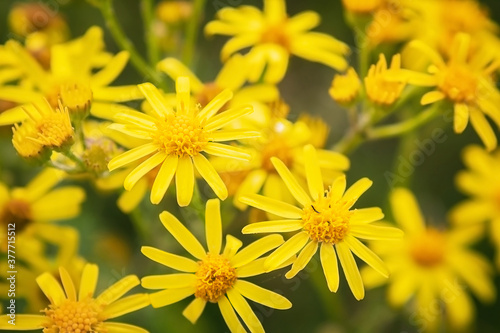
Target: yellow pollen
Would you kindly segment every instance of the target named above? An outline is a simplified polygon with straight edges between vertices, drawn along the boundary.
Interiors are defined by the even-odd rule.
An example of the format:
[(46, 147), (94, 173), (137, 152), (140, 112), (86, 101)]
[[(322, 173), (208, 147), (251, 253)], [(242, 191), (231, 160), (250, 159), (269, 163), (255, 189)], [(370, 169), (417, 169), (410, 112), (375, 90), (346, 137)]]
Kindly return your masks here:
[(37, 142), (43, 145), (56, 148), (60, 148), (65, 144), (72, 140), (73, 130), (69, 121), (65, 114), (61, 112), (57, 112), (46, 116), (46, 118), (41, 119), (36, 125), (37, 134), (38, 134), (36, 138), (31, 138), (32, 140)]
[(349, 231), (349, 222), (353, 212), (349, 210), (349, 203), (341, 200), (337, 201), (332, 201), (330, 198), (329, 192), (326, 192), (326, 196), (321, 197), (309, 206), (305, 207), (302, 214), (303, 228), (308, 234), (311, 240), (318, 242), (323, 242), (331, 244), (335, 244), (343, 240)]
[(465, 67), (461, 66), (452, 65), (445, 70), (440, 83), (439, 84), (439, 88), (447, 97), (449, 99), (455, 103), (473, 102), (475, 100), (478, 87), (478, 80), (472, 71)]
[(93, 298), (88, 298), (79, 301), (65, 300), (58, 306), (52, 304), (47, 308), (43, 310), (49, 321), (44, 324), (44, 333), (54, 332), (61, 333), (103, 333), (107, 331), (102, 325), (102, 323), (105, 319), (102, 313), (102, 305), (99, 305)]
[(60, 98), (63, 105), (68, 108), (71, 114), (77, 114), (83, 116), (88, 115), (93, 98), (92, 90), (89, 85), (82, 84), (78, 82), (74, 81), (75, 82), (68, 82), (61, 84), (60, 89)]
[(292, 166), (294, 159), (291, 149), (284, 138), (279, 137), (271, 140), (263, 147), (262, 152), (262, 169), (266, 170), (269, 173), (276, 173), (276, 170), (273, 165), (271, 161), (271, 157), (276, 157), (282, 161), (286, 166), (290, 168)]
[(201, 125), (194, 119), (185, 115), (169, 115), (166, 119), (156, 122), (157, 130), (153, 137), (153, 141), (164, 151), (170, 155), (176, 155), (180, 157), (189, 156), (194, 156), (204, 149), (208, 142), (207, 134)]
[(445, 253), (445, 239), (442, 233), (435, 229), (430, 228), (419, 237), (414, 240), (410, 245), (410, 253), (413, 259), (418, 265), (429, 268), (437, 265), (443, 262)]
[(23, 230), (32, 220), (32, 215), (31, 208), (29, 203), (21, 199), (11, 199), (5, 203), (3, 207), (0, 211), (0, 224), (6, 226), (9, 224), (15, 224), (16, 231), (19, 232)]
[(236, 275), (236, 271), (231, 265), (228, 259), (222, 255), (216, 254), (208, 254), (204, 260), (199, 262), (199, 269), (195, 274), (198, 279), (198, 282), (196, 286), (195, 296), (206, 300), (207, 301), (215, 303), (222, 296), (233, 286), (237, 278)]
[(268, 27), (267, 30), (263, 31), (261, 38), (261, 43), (269, 43), (281, 45), (283, 47), (290, 53), (290, 41), (285, 29), (283, 23), (272, 26)]

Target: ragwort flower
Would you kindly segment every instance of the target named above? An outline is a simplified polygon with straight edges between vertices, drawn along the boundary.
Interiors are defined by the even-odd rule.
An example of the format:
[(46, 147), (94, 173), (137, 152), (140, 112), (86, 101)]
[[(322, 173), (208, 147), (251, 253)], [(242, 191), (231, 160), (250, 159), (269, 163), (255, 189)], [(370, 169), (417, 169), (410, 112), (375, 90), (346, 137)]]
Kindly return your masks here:
[(350, 210), (362, 194), (371, 186), (372, 182), (366, 178), (359, 180), (346, 191), (346, 181), (345, 176), (338, 177), (329, 189), (325, 191), (315, 149), (310, 145), (304, 147), (306, 175), (310, 196), (302, 187), (283, 162), (277, 158), (271, 158), (272, 163), (292, 194), (302, 207), (300, 208), (278, 200), (255, 194), (242, 197), (241, 201), (247, 204), (284, 218), (283, 220), (268, 221), (250, 224), (243, 228), (243, 233), (258, 233), (299, 231), (276, 250), (266, 259), (264, 266), (266, 270), (273, 270), (300, 251), (286, 277), (290, 279), (305, 267), (320, 247), (320, 258), (329, 289), (333, 292), (337, 291), (339, 284), (338, 256), (348, 283), (356, 299), (360, 300), (364, 298), (364, 286), (352, 252), (384, 276), (388, 277), (388, 271), (381, 259), (357, 239), (386, 240), (401, 236), (400, 229), (373, 225), (370, 223), (380, 220), (384, 216), (380, 208), (376, 207)]
[(272, 235), (259, 239), (241, 250), (242, 242), (228, 234), (226, 244), (222, 252), (222, 225), (220, 211), (220, 201), (216, 199), (207, 200), (206, 209), (205, 227), (208, 252), (178, 219), (166, 211), (160, 214), (160, 219), (163, 225), (174, 237), (197, 261), (145, 246), (141, 248), (142, 253), (152, 260), (166, 266), (184, 272), (175, 274), (147, 276), (142, 279), (142, 286), (149, 289), (164, 289), (149, 295), (152, 306), (156, 308), (171, 304), (193, 295), (195, 299), (183, 310), (183, 315), (193, 323), (197, 322), (207, 303), (217, 303), (223, 317), (231, 332), (246, 332), (236, 314), (237, 313), (251, 332), (264, 332), (262, 325), (244, 297), (261, 304), (277, 309), (289, 309), (292, 305), (285, 297), (246, 281), (241, 278), (254, 276), (264, 273), (263, 263), (266, 258), (258, 258), (283, 243), (283, 238), (279, 235)]
[(228, 196), (227, 188), (214, 168), (202, 153), (203, 152), (217, 156), (239, 159), (248, 160), (250, 156), (239, 148), (218, 143), (239, 139), (258, 137), (260, 133), (253, 131), (235, 130), (233, 131), (219, 129), (237, 118), (252, 112), (252, 107), (246, 106), (231, 109), (216, 115), (219, 109), (231, 99), (232, 91), (224, 90), (201, 110), (190, 106), (190, 85), (188, 77), (179, 77), (176, 82), (177, 100), (176, 112), (168, 107), (161, 93), (153, 85), (146, 83), (138, 86), (153, 108), (151, 115), (133, 111), (115, 114), (115, 120), (123, 122), (110, 125), (115, 129), (136, 138), (143, 139), (145, 143), (113, 158), (108, 165), (110, 171), (143, 158), (147, 159), (129, 173), (124, 182), (125, 189), (130, 190), (140, 178), (156, 167), (161, 165), (152, 187), (151, 196), (151, 202), (157, 204), (161, 201), (174, 175), (176, 176), (177, 201), (180, 206), (186, 206), (190, 203), (194, 188), (194, 167), (207, 182), (219, 198), (224, 199)]

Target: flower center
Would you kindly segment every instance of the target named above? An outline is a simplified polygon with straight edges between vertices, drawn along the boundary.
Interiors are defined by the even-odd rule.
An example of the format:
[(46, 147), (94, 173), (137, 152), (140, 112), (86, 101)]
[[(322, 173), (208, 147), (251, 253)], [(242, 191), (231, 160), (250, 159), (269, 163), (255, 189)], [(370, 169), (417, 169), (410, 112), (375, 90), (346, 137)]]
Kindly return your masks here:
[(271, 157), (278, 157), (289, 169), (292, 165), (294, 160), (292, 152), (293, 151), (287, 144), (284, 138), (278, 137), (279, 138), (272, 139), (263, 147), (262, 152), (262, 168), (269, 173), (277, 173), (271, 161)]
[(73, 135), (73, 131), (68, 113), (63, 111), (57, 112), (58, 111), (44, 115), (44, 117), (37, 122), (36, 127), (37, 137), (31, 139), (43, 145), (55, 148), (59, 148), (72, 141)]
[(457, 66), (451, 66), (447, 68), (439, 85), (440, 90), (452, 101), (456, 103), (470, 102), (474, 101), (478, 86), (477, 77), (468, 68)]
[(437, 230), (429, 228), (426, 233), (422, 234), (419, 238), (415, 239), (410, 245), (410, 253), (413, 259), (418, 265), (429, 268), (435, 266), (439, 264), (443, 261), (445, 252), (445, 240), (443, 234)]
[(169, 115), (166, 119), (158, 121), (156, 124), (157, 130), (153, 138), (154, 142), (159, 145), (161, 150), (164, 150), (168, 155), (173, 154), (180, 157), (189, 156), (194, 156), (204, 149), (208, 142), (207, 134), (201, 125), (191, 117), (183, 115)]
[(199, 268), (195, 275), (198, 279), (195, 294), (196, 297), (202, 298), (210, 302), (215, 302), (229, 290), (234, 284), (237, 278), (236, 275), (236, 271), (231, 265), (228, 259), (222, 255), (208, 254), (206, 258), (203, 261), (199, 262), (200, 267)]
[(89, 85), (82, 84), (76, 81), (69, 81), (60, 85), (59, 96), (63, 105), (68, 108), (71, 114), (86, 116), (90, 108), (93, 98), (93, 94), (91, 89)]
[(326, 196), (320, 198), (309, 206), (305, 207), (302, 214), (303, 228), (308, 234), (311, 240), (318, 242), (322, 242), (334, 244), (338, 243), (343, 240), (349, 231), (349, 222), (353, 212), (348, 210), (348, 202), (340, 200), (332, 203), (328, 191)]
[(289, 37), (286, 32), (283, 23), (271, 26), (264, 30), (261, 37), (261, 43), (269, 43), (276, 44), (280, 45), (290, 52), (290, 42)]
[(93, 298), (88, 298), (79, 301), (65, 300), (61, 305), (57, 306), (52, 304), (44, 310), (46, 316), (50, 321), (44, 324), (44, 332), (73, 333), (84, 333), (105, 332), (106, 330), (102, 327), (102, 323), (105, 319), (102, 314), (102, 305), (97, 304)]
[(20, 232), (32, 221), (32, 217), (31, 208), (29, 203), (23, 200), (19, 199), (12, 199), (6, 203), (3, 208), (0, 212), (0, 221), (2, 225), (15, 224), (16, 232)]

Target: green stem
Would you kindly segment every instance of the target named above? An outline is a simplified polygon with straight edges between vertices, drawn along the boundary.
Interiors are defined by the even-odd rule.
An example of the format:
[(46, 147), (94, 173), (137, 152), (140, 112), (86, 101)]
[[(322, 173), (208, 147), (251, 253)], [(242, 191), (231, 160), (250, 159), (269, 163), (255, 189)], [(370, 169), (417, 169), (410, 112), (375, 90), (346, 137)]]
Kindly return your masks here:
[(189, 207), (193, 209), (198, 216), (201, 221), (204, 222), (205, 220), (205, 208), (204, 201), (202, 200), (199, 188), (196, 182), (195, 182), (194, 186), (192, 199), (190, 204)]
[(156, 66), (160, 59), (160, 52), (158, 44), (158, 40), (153, 32), (154, 26), (154, 0), (142, 0), (142, 6), (141, 10), (144, 27), (144, 31), (147, 49), (148, 55), (148, 59), (151, 66)]
[(144, 75), (146, 80), (150, 80), (156, 85), (165, 90), (166, 88), (164, 81), (161, 79), (161, 75), (148, 65), (141, 55), (138, 52), (133, 44), (125, 34), (117, 20), (113, 5), (113, 0), (103, 0), (99, 8), (114, 39), (120, 48), (129, 52), (131, 62), (142, 75)]
[(75, 172), (84, 172), (86, 171), (86, 167), (85, 165), (80, 158), (75, 155), (74, 154), (69, 148), (68, 150), (61, 152), (62, 154), (77, 164), (79, 170), (72, 170)]
[(184, 47), (181, 58), (183, 63), (189, 67), (192, 63), (194, 51), (198, 35), (199, 30), (199, 26), (201, 22), (202, 18), (202, 14), (205, 7), (206, 0), (194, 0), (193, 15), (189, 21), (186, 32), (186, 39), (184, 43)]

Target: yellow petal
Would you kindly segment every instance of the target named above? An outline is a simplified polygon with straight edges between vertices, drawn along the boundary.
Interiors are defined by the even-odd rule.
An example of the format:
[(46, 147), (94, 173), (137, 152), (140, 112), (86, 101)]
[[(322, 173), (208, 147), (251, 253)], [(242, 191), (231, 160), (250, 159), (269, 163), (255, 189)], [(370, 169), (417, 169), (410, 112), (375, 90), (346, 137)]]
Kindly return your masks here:
[(402, 228), (404, 232), (411, 236), (423, 232), (425, 229), (425, 223), (416, 200), (412, 193), (408, 190), (403, 188), (395, 188), (390, 195), (390, 201), (393, 214), (396, 221)]
[(350, 223), (351, 225), (358, 224), (365, 224), (380, 220), (384, 217), (384, 215), (382, 211), (379, 207), (371, 207), (369, 208), (357, 209), (353, 211), (353, 214), (350, 219)]
[(324, 274), (327, 281), (328, 288), (332, 292), (337, 292), (339, 285), (339, 272), (338, 267), (337, 258), (333, 244), (329, 244), (322, 242), (320, 250), (320, 258), (323, 269)]
[(232, 333), (247, 332), (243, 326), (239, 320), (231, 304), (224, 294), (217, 302), (222, 315), (227, 325)]
[(487, 150), (490, 151), (494, 150), (497, 146), (497, 139), (494, 132), (485, 117), (481, 112), (473, 108), (469, 110), (470, 114), (470, 120), (472, 125), (484, 144)]
[(158, 118), (164, 118), (168, 115), (174, 114), (174, 111), (167, 105), (169, 105), (165, 99), (162, 93), (152, 84), (147, 82), (148, 83), (139, 84), (138, 87), (142, 92), (144, 96), (150, 104), (153, 110)]
[(422, 96), (421, 101), (421, 105), (426, 105), (431, 104), (444, 99), (445, 98), (445, 94), (440, 91), (436, 91), (438, 90), (429, 92)]
[[(268, 257), (263, 257), (254, 260), (245, 265), (241, 266), (236, 269), (237, 277), (240, 278), (249, 277), (259, 275), (266, 273), (266, 270), (264, 264), (267, 258)], [(293, 256), (278, 266), (276, 270), (286, 267), (292, 264), (296, 260), (296, 256)]]
[(103, 330), (105, 330), (105, 332), (114, 333), (149, 333), (148, 331), (144, 329), (137, 326), (123, 323), (108, 322), (104, 322), (103, 325)]
[(302, 187), (297, 181), (290, 171), (282, 161), (275, 157), (271, 157), (271, 161), (275, 168), (278, 173), (286, 185), (290, 192), (298, 202), (304, 206), (308, 206), (311, 202), (311, 200), (307, 193), (306, 193)]
[(201, 298), (196, 297), (184, 310), (182, 313), (192, 324), (195, 324), (198, 319), (201, 315), (204, 309), (207, 302), (207, 301)]
[(146, 160), (133, 169), (127, 176), (124, 181), (124, 188), (128, 191), (132, 189), (137, 182), (144, 176), (152, 170), (159, 165), (166, 159), (167, 155), (164, 151), (158, 151), (157, 153), (150, 157)]
[(353, 256), (347, 244), (343, 242), (335, 244), (339, 260), (344, 271), (345, 276), (349, 286), (354, 296), (358, 300), (364, 299), (364, 288), (360, 273), (357, 266)]
[[(228, 89), (234, 92), (238, 90), (242, 87), (246, 80), (247, 76), (247, 68), (246, 64), (245, 57), (240, 54), (236, 54), (227, 61), (219, 72), (214, 82), (217, 86), (223, 88)], [(228, 47), (229, 41), (224, 45), (224, 48)], [(221, 54), (222, 58), (225, 56)]]
[(205, 220), (205, 230), (207, 242), (208, 252), (214, 254), (219, 254), (221, 250), (222, 242), (222, 223), (220, 209), (220, 201), (217, 199), (212, 199), (207, 201), (206, 205)]
[(452, 329), (458, 331), (464, 327), (467, 327), (473, 320), (475, 316), (475, 312), (474, 303), (465, 290), (458, 290), (451, 296), (448, 294), (448, 299), (452, 300), (451, 302), (447, 302), (446, 314), (449, 320)]
[(157, 292), (150, 294), (151, 305), (155, 308), (161, 307), (175, 303), (191, 295), (193, 295), (196, 289), (194, 285), (193, 286), (177, 289), (169, 289)]
[(271, 271), (275, 269), (284, 262), (288, 259), (293, 256), (303, 248), (309, 240), (309, 236), (305, 232), (301, 232), (293, 236), (282, 245), (270, 255), (268, 257), (265, 262), (265, 268), (267, 271)]
[(209, 142), (204, 149), (205, 152), (212, 155), (223, 157), (236, 159), (246, 161), (250, 160), (250, 155), (244, 150), (240, 148), (235, 147), (224, 144), (215, 143), (213, 142)]
[(462, 103), (456, 103), (454, 107), (454, 129), (455, 133), (462, 133), (465, 129), (468, 123), (469, 115), (469, 109), (467, 105)]
[(190, 69), (177, 59), (169, 57), (161, 61), (157, 64), (157, 68), (165, 73), (175, 81), (178, 77), (183, 76), (188, 77), (191, 85), (191, 88), (194, 93), (198, 93), (202, 90), (204, 85)]
[(22, 122), (23, 121), (28, 117), (22, 106), (19, 106), (12, 108), (1, 113), (0, 114), (0, 126), (11, 125)]
[(217, 172), (209, 161), (202, 155), (198, 154), (192, 158), (195, 167), (202, 177), (204, 179), (205, 179), (214, 192), (221, 200), (225, 200), (228, 195), (227, 187), (226, 186)]
[(117, 205), (123, 213), (129, 213), (133, 211), (139, 205), (148, 189), (149, 185), (147, 179), (143, 179), (137, 182), (137, 183), (131, 191), (123, 191), (120, 195), (117, 201)]
[(345, 191), (346, 187), (346, 177), (345, 175), (341, 175), (334, 180), (330, 189), (330, 197), (332, 201), (337, 201), (341, 199)]
[(316, 200), (323, 195), (324, 192), (323, 181), (320, 167), (319, 166), (318, 159), (315, 148), (309, 144), (304, 147), (305, 166), (307, 181), (310, 193), (314, 200)]
[(364, 261), (378, 272), (387, 278), (389, 275), (389, 271), (383, 261), (372, 251), (358, 240), (350, 235), (346, 235), (348, 236), (343, 240), (349, 247), (352, 252), (357, 256)]
[(113, 118), (116, 121), (120, 122), (124, 122), (136, 125), (144, 128), (149, 130), (155, 126), (155, 119), (147, 114), (140, 112), (121, 112), (116, 114)]
[(143, 98), (143, 94), (140, 90), (137, 85), (125, 85), (127, 86), (104, 87), (100, 87), (92, 88), (93, 99), (103, 102), (109, 101), (110, 102), (124, 102), (141, 99)]
[(204, 122), (214, 116), (225, 104), (233, 98), (233, 94), (230, 90), (226, 89), (217, 95), (198, 113), (196, 117), (200, 122)]
[(236, 268), (244, 265), (250, 262), (273, 249), (284, 243), (283, 237), (277, 234), (273, 234), (259, 239), (253, 242), (234, 255), (231, 261), (232, 266)]
[(0, 330), (37, 330), (42, 329), (46, 326), (44, 325), (47, 321), (47, 317), (44, 315), (34, 315), (20, 314), (16, 314), (15, 319), (16, 317), (15, 326), (8, 322), (12, 320), (7, 314), (0, 314)]
[(285, 275), (286, 279), (290, 279), (292, 278), (308, 264), (312, 257), (316, 252), (318, 247), (318, 242), (312, 241), (311, 241), (304, 247), (293, 264), (291, 269)]
[(281, 233), (282, 232), (287, 232), (299, 230), (303, 227), (303, 220), (274, 220), (272, 221), (267, 221), (255, 223), (245, 226), (242, 230), (242, 234), (264, 233), (277, 232)]
[(35, 218), (40, 221), (50, 221), (73, 218), (79, 214), (81, 209), (81, 203), (85, 198), (85, 193), (82, 188), (71, 186), (66, 186), (54, 190), (45, 195), (32, 205), (32, 213)]
[(120, 74), (123, 70), (127, 63), (129, 58), (129, 53), (126, 51), (121, 51), (112, 58), (106, 65), (106, 66), (96, 73), (92, 75), (90, 83), (93, 87), (106, 86), (113, 82)]
[(80, 285), (79, 291), (78, 300), (82, 300), (88, 297), (93, 297), (97, 283), (99, 271), (98, 266), (94, 264), (86, 264), (83, 270)]
[(73, 282), (67, 270), (62, 267), (59, 268), (60, 278), (63, 286), (66, 293), (66, 298), (70, 300), (75, 301), (77, 300), (76, 294), (76, 290)]
[(24, 197), (25, 199), (33, 202), (34, 201), (40, 198), (45, 194), (53, 187), (58, 183), (65, 178), (66, 174), (64, 171), (51, 168), (47, 168), (42, 171), (34, 178), (33, 178), (25, 188), (27, 193)]
[(57, 280), (49, 273), (44, 273), (39, 276), (36, 279), (37, 284), (45, 295), (51, 302), (52, 304), (59, 305), (66, 299), (66, 296), (63, 289)]
[(121, 104), (105, 102), (93, 101), (90, 112), (92, 116), (99, 118), (109, 120), (113, 120), (115, 115), (119, 113), (126, 112), (138, 112), (131, 108)]
[(224, 248), (223, 254), (228, 258), (232, 258), (237, 252), (241, 247), (243, 245), (242, 242), (238, 239), (230, 235), (226, 235), (226, 244)]
[(161, 264), (179, 271), (193, 273), (197, 271), (199, 265), (193, 260), (176, 255), (151, 247), (143, 246), (141, 248), (141, 252), (150, 259)]
[(388, 299), (391, 305), (398, 307), (403, 306), (411, 297), (415, 292), (418, 282), (418, 277), (411, 274), (407, 274), (407, 276), (403, 276), (399, 275), (393, 279), (388, 287), (387, 294)]
[(353, 204), (350, 205), (352, 206), (364, 192), (370, 188), (373, 183), (372, 181), (367, 178), (362, 178), (352, 185), (351, 186), (344, 194), (343, 198), (342, 199)]
[(246, 204), (251, 206), (282, 217), (293, 219), (300, 219), (302, 216), (302, 210), (285, 202), (270, 198), (255, 194), (250, 194), (240, 198), (240, 201)]
[(250, 194), (255, 194), (260, 191), (267, 177), (267, 172), (258, 168), (257, 170), (252, 170), (246, 177), (239, 185), (234, 197), (233, 203), (238, 209), (243, 210), (247, 208), (247, 205), (241, 202), (240, 199), (243, 196)]
[(265, 332), (263, 327), (259, 320), (253, 311), (248, 303), (239, 292), (232, 288), (227, 291), (227, 295), (232, 305), (236, 311), (250, 330), (252, 333)]
[(290, 301), (284, 297), (276, 293), (251, 283), (244, 280), (237, 280), (234, 285), (234, 288), (243, 296), (253, 301), (264, 305), (273, 308), (283, 310), (293, 307)]
[(116, 318), (125, 314), (133, 312), (143, 308), (150, 305), (150, 299), (148, 294), (136, 294), (121, 299), (109, 305), (104, 308), (103, 315), (108, 319)]
[(253, 107), (249, 105), (245, 106), (241, 106), (224, 111), (208, 120), (206, 126), (204, 127), (206, 131), (212, 131), (216, 130), (225, 126), (234, 120), (252, 113), (253, 111)]
[(318, 26), (320, 22), (320, 18), (319, 14), (313, 11), (304, 11), (290, 18), (289, 19), (286, 28), (288, 31), (295, 32), (300, 32), (310, 30)]
[(172, 274), (156, 275), (146, 276), (141, 279), (141, 284), (143, 288), (150, 289), (175, 289), (187, 287), (193, 285), (195, 285), (198, 279), (194, 274), (176, 273), (178, 274)]
[(221, 59), (224, 63), (230, 61), (230, 56), (234, 53), (240, 50), (254, 45), (258, 43), (260, 36), (257, 34), (241, 34), (243, 35), (236, 36), (227, 41), (224, 45), (221, 50)]
[(350, 234), (355, 237), (370, 240), (387, 240), (402, 239), (404, 235), (403, 231), (397, 228), (381, 226), (366, 224), (360, 225), (351, 225), (349, 231)]
[(176, 110), (178, 114), (182, 114), (186, 115), (190, 114), (190, 84), (189, 77), (181, 76), (176, 79)]
[(108, 164), (108, 168), (110, 172), (120, 167), (135, 161), (141, 158), (151, 154), (158, 150), (158, 146), (153, 143), (148, 143), (132, 149), (111, 159)]
[(221, 142), (228, 141), (245, 139), (252, 138), (257, 138), (261, 136), (260, 132), (256, 131), (251, 131), (237, 130), (231, 131), (221, 130), (219, 131), (215, 131), (217, 132), (211, 134), (211, 139), (215, 142)]
[(193, 162), (187, 155), (178, 159), (178, 163), (175, 176), (176, 186), (177, 201), (180, 207), (188, 206), (191, 201), (194, 189), (194, 177)]
[(165, 211), (160, 214), (160, 219), (165, 228), (169, 231), (176, 240), (192, 255), (196, 258), (201, 260), (206, 257), (206, 252), (203, 247), (191, 232), (174, 216), (170, 212)]
[(172, 180), (177, 169), (178, 163), (178, 157), (175, 155), (168, 155), (164, 161), (154, 181), (151, 191), (150, 197), (150, 201), (154, 204), (159, 204), (163, 198)]
[(97, 301), (103, 304), (111, 304), (117, 300), (129, 291), (136, 286), (140, 284), (138, 277), (134, 275), (129, 275), (124, 277), (109, 287), (97, 297)]

